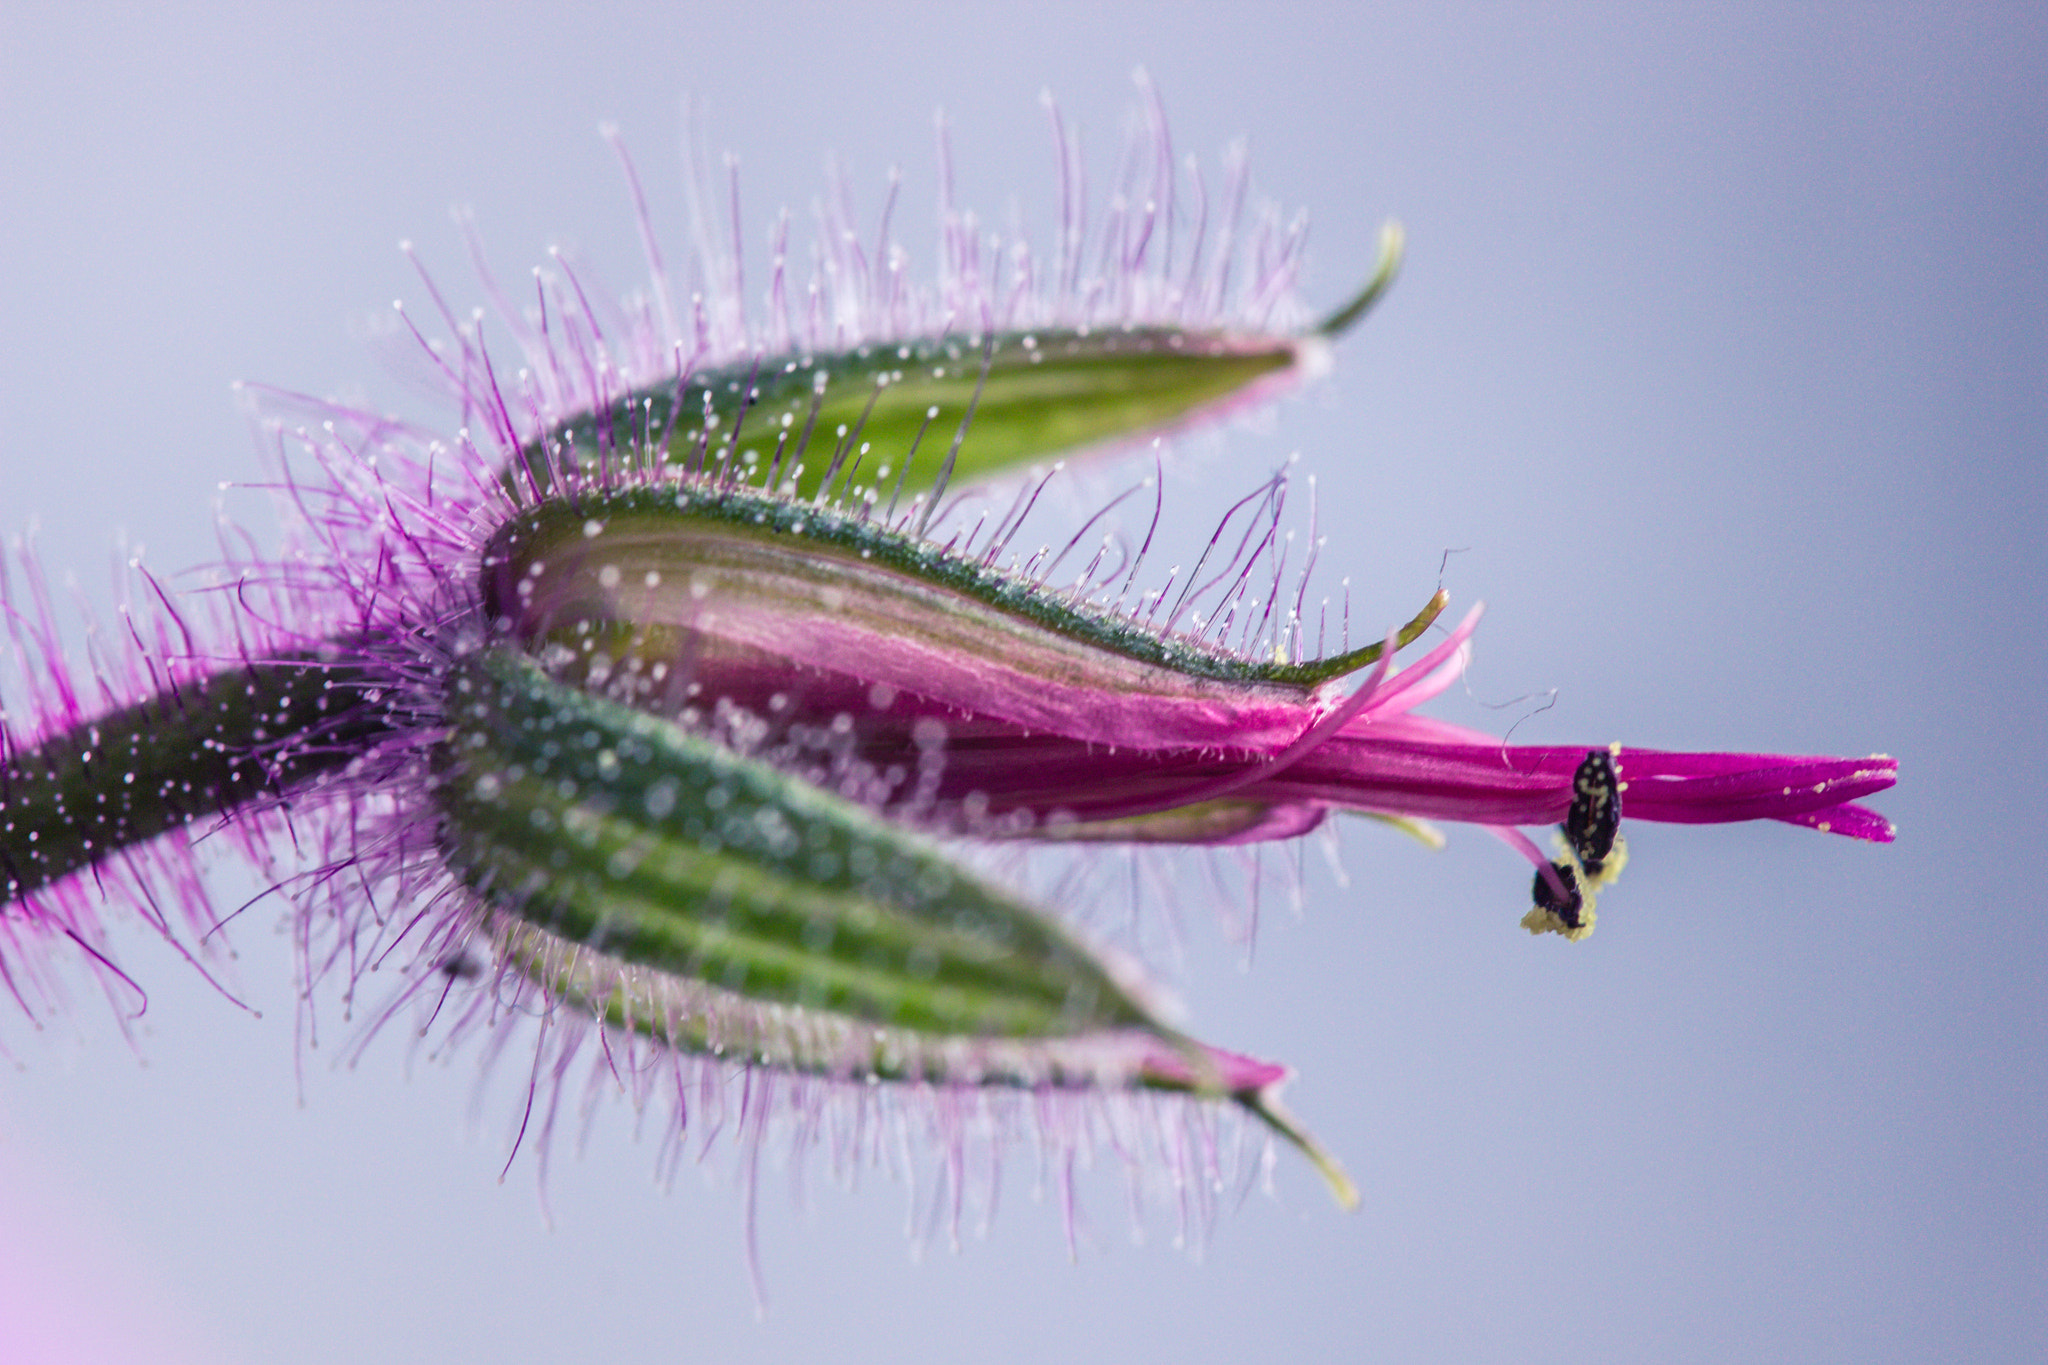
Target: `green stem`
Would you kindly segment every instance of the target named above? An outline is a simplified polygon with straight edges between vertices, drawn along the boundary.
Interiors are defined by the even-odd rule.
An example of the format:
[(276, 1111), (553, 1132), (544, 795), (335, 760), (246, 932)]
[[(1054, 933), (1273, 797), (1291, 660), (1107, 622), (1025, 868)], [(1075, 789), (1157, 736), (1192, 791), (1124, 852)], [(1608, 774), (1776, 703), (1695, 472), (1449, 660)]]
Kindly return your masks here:
[(4, 901), (18, 899), (123, 850), (202, 818), (221, 817), (258, 800), (280, 800), (348, 764), (392, 728), (388, 710), (370, 673), (359, 665), (330, 663), (308, 655), (231, 669), (80, 723), (23, 752), (9, 740), (0, 759), (0, 875), (5, 877)]

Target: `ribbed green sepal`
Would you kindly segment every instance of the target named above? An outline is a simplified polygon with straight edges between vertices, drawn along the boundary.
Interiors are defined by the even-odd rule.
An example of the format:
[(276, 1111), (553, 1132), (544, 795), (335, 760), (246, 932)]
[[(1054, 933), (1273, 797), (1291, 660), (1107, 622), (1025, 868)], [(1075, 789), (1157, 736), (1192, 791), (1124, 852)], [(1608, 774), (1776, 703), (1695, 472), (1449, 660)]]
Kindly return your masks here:
[(540, 488), (552, 487), (552, 469), (614, 464), (711, 470), (747, 484), (809, 497), (821, 491), (910, 501), (944, 479), (974, 481), (1073, 450), (1174, 426), (1286, 372), (1323, 339), (1138, 328), (1004, 333), (989, 339), (948, 338), (819, 354), (793, 354), (740, 362), (629, 393), (604, 411), (579, 417), (550, 433), (545, 448), (529, 447), (524, 456)]
[(1055, 1038), (1128, 1028), (1172, 1036), (1067, 932), (950, 864), (933, 849), (854, 805), (645, 714), (552, 680), (517, 651), (496, 648), (455, 666), (447, 682), (449, 736), (439, 755), (438, 795), (450, 865), (493, 908), (623, 962), (722, 988), (757, 1002), (819, 1010), (902, 1029), (990, 1038)]

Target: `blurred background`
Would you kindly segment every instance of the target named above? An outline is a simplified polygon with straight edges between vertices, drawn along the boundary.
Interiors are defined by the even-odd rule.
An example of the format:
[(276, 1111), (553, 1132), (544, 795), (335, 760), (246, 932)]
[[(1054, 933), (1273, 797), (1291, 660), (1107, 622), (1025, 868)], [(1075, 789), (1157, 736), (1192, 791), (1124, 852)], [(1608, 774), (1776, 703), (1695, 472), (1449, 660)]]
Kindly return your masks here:
[[(1055, 202), (1042, 86), (1083, 131), (1095, 187), (1112, 180), (1140, 63), (1162, 91), (1178, 147), (1204, 158), (1246, 136), (1257, 193), (1312, 216), (1307, 302), (1330, 307), (1368, 271), (1383, 218), (1407, 224), (1409, 264), (1383, 308), (1337, 347), (1335, 375), (1257, 421), (1184, 443), (1168, 467), (1169, 546), (1199, 547), (1219, 511), (1296, 450), (1321, 483), (1325, 589), (1350, 576), (1355, 610), (1379, 629), (1445, 585), (1490, 604), (1469, 686), (1431, 711), (1527, 741), (1899, 756), (1890, 849), (1780, 826), (1631, 828), (1633, 862), (1583, 945), (1523, 934), (1527, 866), (1469, 829), (1436, 854), (1371, 826), (1346, 828), (1343, 884), (1311, 855), (1299, 911), (1270, 897), (1251, 953), (1198, 865), (1146, 935), (1201, 1035), (1297, 1067), (1292, 1106), (1352, 1167), (1365, 1207), (1347, 1218), (1292, 1155), (1191, 1252), (1158, 1220), (1134, 1243), (1115, 1180), (1083, 1182), (1090, 1220), (1075, 1261), (1020, 1152), (992, 1230), (957, 1251), (907, 1240), (903, 1188), (762, 1175), (757, 1223), (769, 1313), (757, 1322), (742, 1250), (745, 1211), (725, 1145), (664, 1194), (624, 1107), (602, 1111), (585, 1153), (557, 1152), (544, 1227), (529, 1153), (498, 1182), (522, 1068), (415, 1060), (394, 1032), (345, 1069), (329, 1046), (296, 1058), (288, 942), (272, 909), (244, 918), (231, 971), (246, 1013), (141, 934), (117, 945), (151, 996), (131, 1047), (81, 971), (73, 1011), (44, 1029), (0, 1016), (0, 1357), (26, 1361), (1304, 1359), (1586, 1361), (2041, 1359), (2048, 1351), (2048, 930), (2040, 886), (2048, 485), (2048, 22), (2038, 6), (1035, 4), (1014, 7), (748, 4), (72, 6), (9, 0), (0, 25), (0, 528), (38, 528), (41, 561), (104, 611), (121, 536), (163, 571), (211, 560), (218, 485), (262, 469), (231, 382), (248, 379), (445, 421), (379, 354), (394, 297), (426, 302), (395, 243), (411, 238), (458, 308), (483, 301), (448, 209), (471, 207), (499, 274), (514, 281), (560, 242), (620, 289), (642, 278), (634, 221), (599, 120), (623, 126), (672, 256), (685, 244), (681, 106), (694, 95), (709, 148), (739, 155), (749, 249), (784, 205), (803, 223), (836, 153), (871, 218), (892, 163), (905, 170), (898, 236), (931, 269), (935, 108), (951, 118), (960, 202), (1044, 228)], [(230, 508), (266, 536), (264, 503), (244, 492)], [(238, 905), (252, 878), (223, 867), (220, 900)]]

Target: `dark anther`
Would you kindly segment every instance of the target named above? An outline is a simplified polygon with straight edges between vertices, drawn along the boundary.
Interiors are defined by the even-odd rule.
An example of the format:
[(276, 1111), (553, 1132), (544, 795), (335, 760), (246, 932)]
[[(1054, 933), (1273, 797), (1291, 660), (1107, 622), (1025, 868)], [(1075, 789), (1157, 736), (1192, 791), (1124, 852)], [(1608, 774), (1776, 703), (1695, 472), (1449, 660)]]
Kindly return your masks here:
[(1621, 812), (1619, 784), (1608, 750), (1591, 750), (1573, 776), (1573, 798), (1562, 829), (1567, 840), (1589, 877), (1598, 878), (1614, 848), (1619, 831)]
[(1568, 863), (1560, 861), (1551, 863), (1551, 868), (1562, 883), (1566, 894), (1561, 901), (1551, 886), (1548, 878), (1541, 869), (1536, 873), (1532, 890), (1533, 901), (1537, 909), (1551, 912), (1570, 929), (1576, 930), (1581, 927), (1581, 913), (1584, 902), (1575, 869)]
[(460, 980), (472, 980), (482, 976), (482, 964), (475, 958), (465, 952), (458, 952), (444, 959), (439, 965), (439, 970), (451, 979)]

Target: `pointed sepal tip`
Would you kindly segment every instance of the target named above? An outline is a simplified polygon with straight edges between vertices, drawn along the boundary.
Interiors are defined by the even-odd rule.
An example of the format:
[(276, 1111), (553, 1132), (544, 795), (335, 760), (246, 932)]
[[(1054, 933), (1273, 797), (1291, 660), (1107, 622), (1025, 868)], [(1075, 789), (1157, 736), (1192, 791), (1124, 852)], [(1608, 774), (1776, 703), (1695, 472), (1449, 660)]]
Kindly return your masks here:
[(1399, 271), (1405, 251), (1405, 231), (1399, 221), (1390, 219), (1381, 228), (1378, 259), (1373, 273), (1353, 297), (1329, 315), (1313, 329), (1313, 334), (1328, 338), (1339, 336), (1356, 324), (1376, 305), (1389, 289)]

